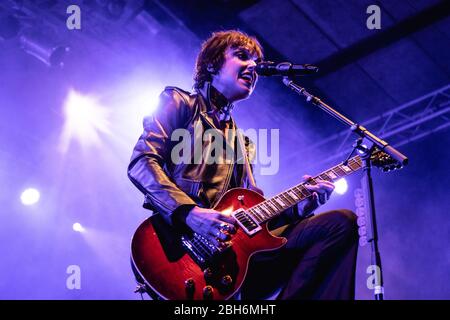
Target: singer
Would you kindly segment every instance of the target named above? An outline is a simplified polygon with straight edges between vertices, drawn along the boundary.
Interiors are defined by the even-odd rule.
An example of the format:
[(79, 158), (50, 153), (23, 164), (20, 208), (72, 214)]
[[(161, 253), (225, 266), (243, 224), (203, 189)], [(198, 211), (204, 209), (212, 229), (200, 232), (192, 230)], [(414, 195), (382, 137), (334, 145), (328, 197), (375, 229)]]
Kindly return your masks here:
[[(174, 87), (168, 87), (161, 93), (159, 107), (152, 116), (144, 120), (144, 130), (134, 148), (128, 170), (129, 179), (145, 196), (144, 207), (152, 211), (151, 221), (157, 230), (159, 240), (173, 246), (180, 240), (179, 233), (200, 235), (202, 240), (216, 248), (233, 248), (233, 240), (239, 226), (235, 218), (224, 212), (213, 209), (224, 193), (230, 189), (240, 187), (263, 193), (255, 184), (251, 162), (254, 146), (247, 137), (238, 138), (237, 126), (232, 116), (232, 110), (239, 101), (249, 98), (258, 82), (257, 66), (263, 59), (263, 50), (257, 39), (237, 30), (214, 32), (203, 44), (196, 61), (193, 93)], [(315, 214), (316, 210), (327, 201), (333, 192), (334, 186), (331, 182), (317, 179), (306, 186), (312, 193), (308, 198), (286, 210), (268, 223), (269, 230), (275, 235), (287, 238), (285, 245), (275, 250), (257, 253), (251, 258), (246, 276), (235, 297), (242, 299), (265, 299), (269, 298), (286, 299), (354, 299), (356, 262), (358, 238), (355, 213), (344, 209)], [(194, 128), (200, 124), (205, 129), (213, 129), (227, 137), (233, 137), (232, 141), (227, 140), (222, 151), (226, 153), (228, 148), (232, 148), (237, 156), (241, 150), (245, 161), (216, 163), (189, 161), (181, 164), (173, 159), (173, 132), (182, 128), (190, 133), (191, 145), (195, 145)], [(134, 271), (138, 281), (153, 298), (158, 284), (143, 278), (143, 273), (138, 271), (134, 264)], [(185, 280), (186, 291), (195, 290), (199, 284), (190, 278)], [(213, 296), (216, 289), (205, 285), (202, 292), (205, 298)], [(147, 250), (156, 260), (162, 252)], [(175, 280), (176, 275), (165, 273), (164, 277)], [(181, 257), (182, 253), (169, 258), (171, 262)], [(203, 148), (207, 149), (211, 142), (203, 140)], [(204, 268), (205, 278), (211, 270)], [(305, 175), (303, 179), (310, 181), (311, 176)], [(234, 280), (224, 277), (221, 282)]]

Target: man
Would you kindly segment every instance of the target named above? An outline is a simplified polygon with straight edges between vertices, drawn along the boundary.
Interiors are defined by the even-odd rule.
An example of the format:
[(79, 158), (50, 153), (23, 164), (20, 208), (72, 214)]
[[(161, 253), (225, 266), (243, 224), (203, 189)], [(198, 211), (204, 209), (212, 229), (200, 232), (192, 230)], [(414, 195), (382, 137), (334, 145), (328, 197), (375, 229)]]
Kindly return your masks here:
[[(227, 190), (236, 187), (244, 187), (263, 193), (255, 185), (250, 162), (253, 146), (249, 139), (238, 139), (227, 140), (222, 151), (224, 155), (230, 147), (236, 156), (243, 147), (246, 159), (237, 163), (222, 162), (195, 159), (196, 129), (199, 125), (203, 128), (213, 129), (228, 137), (229, 132), (235, 133), (237, 128), (230, 113), (236, 102), (248, 98), (254, 90), (258, 77), (255, 70), (257, 63), (263, 59), (262, 49), (257, 40), (239, 31), (232, 30), (213, 33), (204, 43), (196, 61), (194, 93), (189, 93), (178, 88), (168, 87), (161, 94), (159, 107), (153, 116), (144, 121), (144, 132), (136, 144), (128, 170), (129, 178), (145, 196), (144, 206), (158, 214), (167, 225), (177, 228), (189, 228), (218, 246), (226, 246), (232, 238), (236, 228), (234, 219), (211, 208)], [(334, 188), (333, 184), (327, 181), (317, 180), (315, 185), (307, 185), (308, 189), (313, 192), (311, 197), (288, 210), (268, 225), (289, 240), (285, 246), (269, 253), (259, 254), (252, 259), (246, 279), (241, 291), (241, 298), (260, 299), (273, 295), (278, 290), (278, 299), (353, 299), (357, 246), (357, 235), (354, 214), (347, 210), (333, 211), (313, 216), (315, 209), (328, 200)], [(191, 139), (188, 144), (194, 152), (189, 154), (190, 160), (180, 163), (173, 152), (176, 142), (170, 138), (179, 129), (187, 130)], [(211, 140), (201, 140), (203, 151), (211, 147)]]

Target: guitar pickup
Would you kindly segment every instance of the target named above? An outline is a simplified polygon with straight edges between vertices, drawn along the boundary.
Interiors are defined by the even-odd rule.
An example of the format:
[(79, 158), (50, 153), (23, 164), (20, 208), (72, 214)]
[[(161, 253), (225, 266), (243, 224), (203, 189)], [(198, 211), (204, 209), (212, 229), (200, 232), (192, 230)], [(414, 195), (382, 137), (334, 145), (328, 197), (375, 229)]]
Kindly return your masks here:
[(249, 215), (246, 211), (242, 209), (239, 209), (231, 213), (231, 215), (245, 231), (248, 235), (252, 235), (256, 233), (260, 230), (261, 230), (261, 226), (255, 221), (253, 217)]

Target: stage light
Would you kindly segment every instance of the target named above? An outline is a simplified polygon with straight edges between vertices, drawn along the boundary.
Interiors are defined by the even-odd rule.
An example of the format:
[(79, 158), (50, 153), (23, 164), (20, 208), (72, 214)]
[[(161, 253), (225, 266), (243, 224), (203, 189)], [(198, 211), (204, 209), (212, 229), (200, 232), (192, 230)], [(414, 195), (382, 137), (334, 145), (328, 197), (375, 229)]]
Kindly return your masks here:
[(109, 115), (109, 110), (97, 103), (97, 100), (93, 97), (83, 95), (71, 89), (67, 97), (64, 105), (65, 123), (61, 137), (60, 144), (61, 151), (66, 152), (68, 149), (70, 143), (73, 139), (77, 140), (83, 146), (97, 145), (100, 144), (100, 138), (99, 133), (103, 133), (110, 134), (110, 124), (108, 119)]
[(24, 190), (21, 195), (21, 200), (22, 204), (27, 205), (32, 205), (38, 202), (40, 198), (40, 194), (39, 191), (33, 188), (29, 188), (25, 190)]
[(84, 227), (78, 222), (77, 222), (73, 224), (73, 227), (72, 227), (75, 232), (79, 232), (82, 233), (86, 231)]
[(159, 96), (158, 92), (149, 92), (148, 90), (145, 92), (143, 91), (137, 95), (133, 102), (132, 100), (131, 102), (131, 106), (135, 106), (135, 110), (136, 108), (138, 110), (138, 114), (140, 118), (151, 115), (156, 108), (157, 108), (159, 101)]
[(20, 44), (23, 50), (43, 62), (48, 66), (55, 67), (64, 67), (64, 59), (66, 55), (70, 50), (69, 47), (65, 46), (57, 41), (51, 30), (44, 32), (41, 30), (35, 30), (27, 29), (21, 34), (20, 39)]
[(347, 192), (348, 186), (347, 182), (345, 178), (341, 178), (343, 179), (340, 179), (335, 182), (334, 181), (335, 188), (335, 192), (342, 195), (343, 194)]

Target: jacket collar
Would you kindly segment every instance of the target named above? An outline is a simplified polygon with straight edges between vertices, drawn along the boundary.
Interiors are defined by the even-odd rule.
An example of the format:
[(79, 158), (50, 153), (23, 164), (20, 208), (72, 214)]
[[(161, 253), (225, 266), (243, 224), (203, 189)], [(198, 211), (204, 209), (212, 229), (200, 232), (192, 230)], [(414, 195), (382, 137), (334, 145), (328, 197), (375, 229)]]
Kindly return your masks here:
[(200, 94), (204, 97), (207, 107), (206, 111), (211, 118), (217, 115), (217, 118), (221, 121), (233, 121), (231, 115), (234, 105), (228, 101), (226, 97), (221, 93), (213, 86), (212, 86), (210, 82), (206, 82), (203, 87), (204, 88), (199, 89)]

